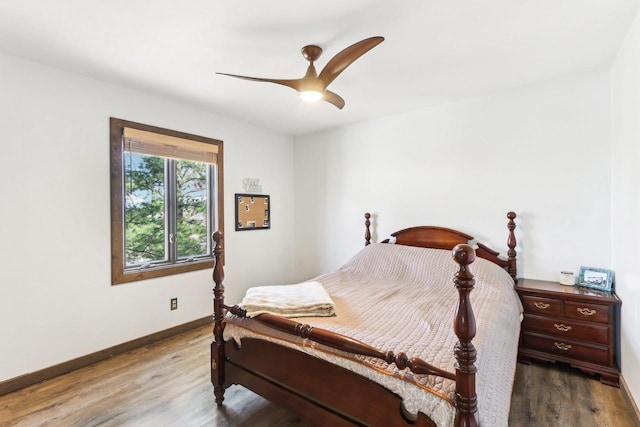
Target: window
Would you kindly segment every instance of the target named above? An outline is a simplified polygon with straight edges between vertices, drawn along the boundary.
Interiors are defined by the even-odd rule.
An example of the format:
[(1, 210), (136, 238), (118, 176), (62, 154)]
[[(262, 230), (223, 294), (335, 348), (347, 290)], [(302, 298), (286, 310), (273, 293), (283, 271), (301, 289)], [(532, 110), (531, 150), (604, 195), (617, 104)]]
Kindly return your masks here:
[(110, 122), (111, 160), (111, 218), (112, 284), (118, 284), (213, 267), (211, 234), (215, 231), (223, 229), (223, 190), (222, 141), (112, 118)]

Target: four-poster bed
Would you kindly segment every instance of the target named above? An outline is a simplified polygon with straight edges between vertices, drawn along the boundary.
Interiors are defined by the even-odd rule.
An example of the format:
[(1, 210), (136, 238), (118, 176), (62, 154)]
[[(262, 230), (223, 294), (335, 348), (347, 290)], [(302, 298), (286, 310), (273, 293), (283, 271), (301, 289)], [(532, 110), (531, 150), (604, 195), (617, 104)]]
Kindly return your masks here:
[[(371, 244), (370, 215), (365, 213), (365, 248), (338, 271), (315, 279), (323, 283), (336, 300), (338, 310), (334, 319), (303, 318), (305, 324), (267, 313), (248, 319), (242, 307), (224, 305), (223, 235), (215, 232), (214, 303), (214, 340), (211, 346), (211, 372), (216, 403), (222, 406), (225, 388), (238, 383), (317, 425), (433, 426), (437, 425), (474, 426), (480, 423), (476, 388), (477, 360), (485, 371), (481, 382), (498, 382), (491, 387), (511, 390), (518, 341), (520, 305), (513, 287), (516, 271), (515, 213), (508, 212), (507, 259), (500, 258), (497, 252), (480, 243), (470, 246), (475, 239), (466, 233), (442, 227), (412, 227), (394, 233), (380, 244)], [(444, 294), (433, 301), (440, 309), (422, 309), (421, 294)], [(488, 326), (481, 328), (484, 319), (480, 318), (477, 326), (472, 303), (474, 297), (483, 315), (498, 316), (487, 320)], [(474, 269), (487, 295), (481, 299), (478, 289), (471, 295), (476, 281), (468, 266), (475, 261)], [(478, 355), (473, 341), (477, 331), (484, 348)], [(453, 335), (449, 319), (442, 326), (432, 319), (453, 316)], [(497, 309), (489, 306), (487, 300), (501, 301), (502, 306)], [(433, 281), (438, 289), (423, 288), (421, 284)], [(503, 396), (505, 390), (491, 389), (489, 393)], [(490, 413), (491, 407), (483, 401), (482, 412)], [(487, 354), (495, 346), (497, 356)], [(450, 285), (452, 278), (458, 298)]]

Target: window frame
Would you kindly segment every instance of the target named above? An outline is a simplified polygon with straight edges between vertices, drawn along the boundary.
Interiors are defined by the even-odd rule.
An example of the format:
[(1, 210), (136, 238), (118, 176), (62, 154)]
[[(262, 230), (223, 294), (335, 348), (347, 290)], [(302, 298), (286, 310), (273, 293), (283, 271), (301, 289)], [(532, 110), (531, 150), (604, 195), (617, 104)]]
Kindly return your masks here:
[(212, 231), (224, 231), (223, 152), (223, 142), (218, 140), (115, 118), (110, 118), (110, 165), (111, 199), (111, 284), (115, 285), (178, 274), (191, 271), (212, 268), (214, 261), (212, 254), (189, 262), (179, 259), (175, 262), (141, 269), (125, 269), (125, 246), (124, 198), (125, 194), (124, 185), (124, 163), (123, 136), (125, 127), (184, 139), (199, 142), (216, 145), (218, 149), (215, 178), (218, 183), (212, 183), (217, 190), (217, 196), (214, 206), (218, 205), (215, 210)]

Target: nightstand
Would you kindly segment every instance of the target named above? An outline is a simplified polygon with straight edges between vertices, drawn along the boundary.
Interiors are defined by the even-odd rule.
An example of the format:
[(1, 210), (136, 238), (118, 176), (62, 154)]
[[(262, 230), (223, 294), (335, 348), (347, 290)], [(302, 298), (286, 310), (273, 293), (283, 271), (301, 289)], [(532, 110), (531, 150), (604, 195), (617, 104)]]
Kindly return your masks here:
[(519, 362), (529, 363), (531, 359), (555, 362), (565, 362), (591, 375), (599, 374), (601, 383), (613, 386), (619, 386), (619, 351), (620, 299), (612, 292), (607, 292), (575, 286), (565, 286), (555, 282), (527, 279), (517, 279), (516, 289), (524, 306), (524, 318), (522, 323), (518, 357)]

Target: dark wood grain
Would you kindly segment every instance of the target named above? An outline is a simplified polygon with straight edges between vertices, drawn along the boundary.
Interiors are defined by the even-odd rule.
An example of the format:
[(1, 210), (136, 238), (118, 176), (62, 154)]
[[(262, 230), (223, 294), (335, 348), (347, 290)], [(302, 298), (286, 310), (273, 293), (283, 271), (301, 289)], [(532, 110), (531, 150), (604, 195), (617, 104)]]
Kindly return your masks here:
[(517, 254), (515, 249), (517, 244), (515, 235), (514, 231), (516, 227), (515, 220), (516, 216), (517, 216), (515, 212), (507, 212), (507, 218), (509, 219), (508, 223), (508, 227), (509, 233), (507, 242), (508, 250), (508, 271), (513, 279), (515, 280), (517, 276), (517, 267), (516, 256)]
[(433, 426), (432, 422), (422, 414), (413, 422), (403, 417), (402, 400), (395, 394), (380, 385), (346, 369), (290, 348), (255, 339), (243, 339), (241, 347), (229, 346), (227, 354), (229, 359), (226, 365), (227, 380), (228, 384), (241, 384), (296, 414), (307, 422), (320, 426), (346, 425), (387, 426)]
[[(344, 396), (342, 391), (338, 392), (317, 386), (324, 382), (335, 383), (345, 377), (342, 369), (337, 372), (329, 362), (312, 362), (322, 368), (310, 369), (308, 358), (292, 356), (292, 350), (269, 342), (261, 343), (261, 350), (252, 355), (245, 349), (232, 351), (232, 344), (223, 341), (224, 315), (227, 311), (245, 318), (246, 312), (238, 306), (231, 307), (224, 305), (224, 274), (220, 260), (223, 254), (222, 235), (215, 232), (214, 305), (214, 339), (211, 345), (211, 374), (216, 404), (221, 407), (225, 389), (234, 384), (243, 385), (281, 404), (299, 403), (287, 407), (292, 410), (304, 406), (300, 416), (310, 421), (318, 417), (317, 412), (326, 411), (329, 418), (331, 413), (356, 424), (362, 423), (363, 417), (371, 412), (368, 407), (372, 391), (380, 386), (363, 377), (350, 375), (353, 390), (348, 399), (340, 398), (340, 407), (335, 404), (335, 395)], [(472, 341), (476, 332), (475, 318), (469, 295), (476, 283), (468, 267), (475, 259), (476, 253), (468, 243), (475, 238), (465, 233), (444, 227), (423, 226), (404, 229), (392, 234), (396, 244), (452, 250), (453, 258), (459, 267), (453, 280), (458, 291), (458, 306), (454, 320), (454, 328), (458, 341), (453, 350), (456, 359), (455, 374), (441, 370), (418, 358), (410, 358), (401, 351), (396, 357), (393, 352), (378, 349), (348, 337), (270, 314), (258, 315), (255, 320), (280, 331), (352, 354), (379, 358), (402, 369), (408, 368), (414, 372), (425, 373), (456, 380), (455, 404), (456, 412), (455, 427), (474, 427), (479, 425), (475, 378), (477, 370), (475, 363), (477, 355)], [(409, 420), (396, 404), (380, 405), (381, 419), (394, 420), (399, 426)], [(483, 245), (478, 248), (482, 257), (508, 269), (512, 266), (509, 261), (498, 257), (498, 253)], [(515, 213), (508, 212), (509, 250), (515, 248), (514, 223)], [(268, 352), (281, 369), (276, 378), (261, 356)], [(365, 246), (370, 240), (370, 213), (365, 215)], [(301, 372), (314, 373), (307, 381), (299, 382)], [(422, 422), (429, 426), (434, 422), (425, 416)], [(230, 375), (238, 367), (243, 374)], [(515, 264), (515, 250), (512, 255)]]
[(367, 246), (371, 244), (371, 234), (370, 229), (371, 221), (370, 223), (371, 214), (369, 213), (365, 213), (365, 246)]
[(518, 360), (525, 362), (534, 359), (545, 361), (567, 363), (593, 375), (598, 374), (603, 383), (619, 387), (619, 368), (616, 357), (618, 352), (617, 333), (619, 327), (617, 314), (620, 306), (620, 301), (614, 293), (588, 289), (575, 286), (564, 286), (554, 282), (526, 279), (518, 279), (516, 289), (523, 303), (525, 318), (522, 324)]
[[(463, 243), (467, 243), (475, 238), (465, 233), (455, 230), (449, 228), (433, 226), (418, 226), (407, 228), (390, 234), (395, 240), (395, 244), (438, 249), (444, 249), (449, 250), (458, 244)], [(389, 243), (391, 239), (386, 239), (380, 243)]]
[(214, 291), (213, 314), (214, 322), (213, 335), (214, 339), (211, 345), (211, 378), (214, 389), (215, 400), (217, 405), (221, 406), (224, 399), (225, 379), (225, 348), (223, 336), (224, 300), (224, 270), (222, 264), (222, 259), (224, 251), (223, 241), (224, 237), (222, 232), (216, 231), (212, 237), (215, 243), (214, 252), (214, 261), (213, 280), (215, 284)]
[(459, 295), (459, 300), (454, 321), (454, 330), (459, 340), (455, 347), (454, 352), (456, 360), (455, 368), (456, 374), (456, 385), (455, 400), (456, 414), (454, 423), (455, 427), (474, 427), (479, 426), (477, 410), (476, 377), (477, 369), (475, 365), (477, 354), (472, 341), (476, 334), (476, 322), (470, 299), (470, 293), (475, 285), (474, 277), (469, 270), (468, 266), (475, 261), (475, 252), (468, 244), (457, 244), (453, 250), (453, 258), (459, 266), (459, 271), (455, 274), (454, 283)]
[[(227, 390), (224, 407), (218, 409), (213, 401), (208, 363), (211, 327), (207, 325), (80, 369), (0, 397), (0, 424), (4, 427), (24, 427), (41, 426), (66, 427), (210, 426), (221, 427), (308, 427), (312, 424), (303, 421), (293, 413), (240, 386), (232, 386)], [(563, 365), (534, 363), (530, 365), (518, 364), (516, 374), (509, 418), (509, 427), (632, 427), (640, 425), (640, 421), (627, 404), (620, 389), (604, 385), (579, 371)]]
[(476, 256), (485, 259), (498, 265), (506, 270), (515, 281), (517, 273), (516, 247), (517, 243), (514, 231), (516, 227), (515, 220), (516, 216), (515, 212), (507, 212), (508, 223), (507, 227), (509, 231), (508, 235), (507, 244), (508, 250), (506, 259), (501, 257), (499, 252), (492, 249), (480, 242), (475, 241), (475, 238), (466, 233), (448, 228), (433, 226), (421, 226), (408, 228), (392, 233), (390, 239), (385, 239), (380, 243), (392, 243), (410, 246), (450, 250), (459, 243), (475, 244), (476, 248)]
[[(452, 373), (436, 367), (419, 358), (410, 358), (403, 352), (399, 352), (396, 356), (392, 350), (381, 350), (353, 338), (324, 329), (301, 323), (279, 316), (266, 313), (253, 317), (254, 320), (272, 328), (282, 331), (291, 335), (300, 337), (346, 353), (361, 355), (382, 360), (389, 364), (395, 364), (401, 370), (407, 368), (414, 373), (436, 375), (453, 380), (457, 377)], [(226, 310), (240, 317), (247, 318), (247, 312), (238, 306), (224, 306)]]

